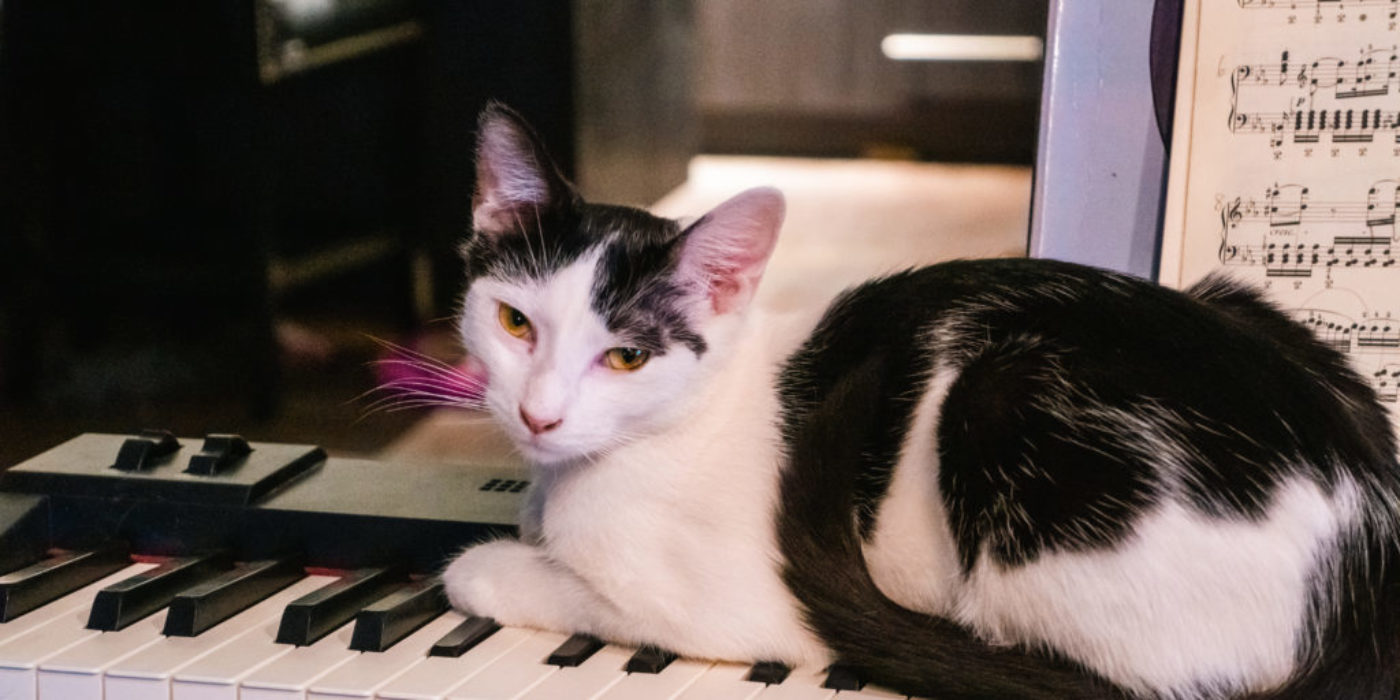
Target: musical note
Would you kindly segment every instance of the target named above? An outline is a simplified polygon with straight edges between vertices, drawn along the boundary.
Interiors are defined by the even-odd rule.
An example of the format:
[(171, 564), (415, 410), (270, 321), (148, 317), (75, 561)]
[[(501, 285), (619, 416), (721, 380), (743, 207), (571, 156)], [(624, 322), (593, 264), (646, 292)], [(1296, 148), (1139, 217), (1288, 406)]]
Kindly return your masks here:
[(1357, 325), (1354, 320), (1340, 313), (1323, 309), (1299, 309), (1294, 312), (1294, 318), (1308, 328), (1326, 345), (1344, 353), (1351, 353), (1353, 332)]
[(1289, 138), (1296, 144), (1318, 143), (1325, 134), (1333, 143), (1371, 144), (1380, 133), (1394, 134), (1400, 143), (1400, 111), (1387, 99), (1394, 91), (1400, 95), (1400, 46), (1368, 47), (1358, 49), (1357, 58), (1320, 57), (1299, 63), (1294, 61), (1291, 49), (1282, 50), (1277, 64), (1249, 64), (1237, 66), (1231, 75), (1231, 98), (1228, 121), (1231, 132), (1269, 134), (1271, 147), (1276, 148)]
[(1296, 10), (1302, 8), (1312, 8), (1319, 13), (1325, 8), (1331, 6), (1339, 9), (1343, 7), (1355, 8), (1381, 7), (1390, 9), (1390, 18), (1395, 18), (1397, 11), (1397, 0), (1237, 0), (1239, 7), (1246, 9), (1279, 9)]
[(1385, 402), (1396, 403), (1400, 398), (1400, 364), (1386, 363), (1371, 373), (1371, 378), (1379, 400)]

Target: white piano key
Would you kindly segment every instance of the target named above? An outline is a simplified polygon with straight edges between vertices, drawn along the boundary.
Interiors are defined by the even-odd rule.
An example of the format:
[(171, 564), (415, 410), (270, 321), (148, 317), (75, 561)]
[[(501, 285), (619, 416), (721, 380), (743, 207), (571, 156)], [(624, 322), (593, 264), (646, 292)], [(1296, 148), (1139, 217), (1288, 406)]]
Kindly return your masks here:
[(97, 590), (154, 567), (150, 564), (135, 564), (120, 571), (71, 595), (52, 601), (48, 605), (62, 605), (65, 611), (56, 617), (0, 645), (0, 697), (9, 700), (31, 700), (38, 695), (38, 670), (40, 663), (52, 656), (101, 633), (86, 629), (88, 613)]
[(678, 700), (749, 700), (764, 690), (767, 686), (762, 683), (745, 680), (752, 666), (745, 664), (717, 663), (678, 696)]
[[(220, 648), (217, 654), (206, 654), (176, 671), (172, 685), (172, 700), (238, 700), (239, 694), (238, 684), (243, 678), (291, 652), (295, 647), (275, 643), (280, 620), (280, 616), (239, 635), (236, 639)], [(309, 576), (301, 582), (316, 589), (338, 580), (331, 576)]]
[(595, 697), (626, 677), (625, 665), (636, 650), (608, 645), (599, 650), (577, 667), (559, 669), (520, 698), (520, 700), (587, 700)]
[(522, 694), (560, 668), (545, 662), (552, 651), (568, 639), (568, 635), (539, 631), (523, 642), (462, 683), (452, 688), (447, 695), (450, 700), (509, 700)]
[(410, 668), (426, 660), (428, 648), (463, 621), (462, 614), (450, 611), (438, 617), (383, 652), (366, 652), (316, 681), (307, 693), (310, 700), (332, 700), (342, 698), (373, 698), (376, 690)]
[(102, 700), (103, 695), (102, 682), (106, 669), (123, 659), (162, 639), (166, 609), (161, 609), (121, 630), (100, 633), (68, 648), (44, 660), (39, 666), (38, 683), (40, 698), (63, 698), (67, 699), (88, 698)]
[(309, 646), (297, 647), (244, 677), (239, 684), (239, 700), (288, 700), (296, 698), (304, 699), (311, 683), (343, 664), (353, 659), (360, 653), (349, 648), (354, 625), (352, 620)]
[(444, 697), (449, 690), (488, 667), (493, 662), (537, 633), (528, 629), (505, 627), (496, 632), (458, 658), (434, 657), (427, 658), (387, 684), (377, 692), (378, 697), (388, 700), (434, 700)]
[(836, 696), (836, 691), (820, 687), (827, 675), (826, 670), (821, 667), (806, 667), (793, 670), (783, 683), (768, 686), (755, 697), (759, 700), (830, 700)]
[(104, 578), (50, 602), (13, 620), (0, 624), (0, 644), (5, 643), (49, 622), (79, 610), (86, 612), (91, 606), (98, 590), (152, 568), (155, 564), (139, 563), (129, 566)]
[(713, 665), (711, 662), (688, 660), (675, 660), (658, 674), (630, 674), (599, 696), (599, 700), (665, 700), (676, 697)]
[(238, 638), (262, 625), (277, 622), (284, 607), (293, 600), (326, 584), (332, 577), (307, 577), (291, 585), (194, 637), (168, 637), (111, 666), (104, 676), (105, 700), (168, 700), (171, 694), (171, 683), (176, 672), (207, 654), (220, 653), (223, 647), (236, 642)]

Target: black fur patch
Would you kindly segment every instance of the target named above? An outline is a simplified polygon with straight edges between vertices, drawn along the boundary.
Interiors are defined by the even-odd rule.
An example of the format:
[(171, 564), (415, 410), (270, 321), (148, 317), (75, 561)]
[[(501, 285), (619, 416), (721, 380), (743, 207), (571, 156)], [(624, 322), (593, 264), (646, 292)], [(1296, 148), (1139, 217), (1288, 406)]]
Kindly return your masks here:
[(848, 433), (848, 439), (859, 442), (851, 450), (857, 457), (854, 501), (861, 537), (872, 535), (877, 507), (886, 494), (894, 465), (914, 410), (927, 382), (932, 356), (917, 342), (926, 321), (899, 301), (902, 294), (917, 293), (922, 280), (911, 273), (853, 290), (836, 301), (804, 346), (788, 362), (778, 381), (785, 438), (790, 445), (807, 424), (811, 410), (825, 400), (834, 387), (871, 356), (879, 355), (886, 372), (875, 379), (881, 400), (870, 405), (876, 428), (866, 434)]
[(674, 280), (684, 238), (675, 222), (654, 217), (637, 210), (615, 207), (609, 210), (612, 226), (622, 233), (612, 238), (603, 250), (593, 291), (592, 307), (607, 321), (609, 329), (630, 338), (637, 347), (660, 355), (672, 343), (683, 344), (698, 356), (708, 349), (704, 339), (691, 328), (684, 310), (685, 304), (697, 302)]
[(1075, 387), (1073, 378), (1066, 375), (1069, 355), (1036, 338), (1017, 336), (982, 351), (962, 366), (944, 401), (938, 429), (939, 481), (964, 571), (970, 571), (984, 548), (997, 562), (1015, 565), (1034, 560), (1043, 549), (1078, 549), (1112, 545), (1129, 536), (1135, 517), (1158, 500), (1161, 477), (1142, 465), (1155, 457), (1148, 447), (1133, 444), (1136, 436), (1091, 394)]

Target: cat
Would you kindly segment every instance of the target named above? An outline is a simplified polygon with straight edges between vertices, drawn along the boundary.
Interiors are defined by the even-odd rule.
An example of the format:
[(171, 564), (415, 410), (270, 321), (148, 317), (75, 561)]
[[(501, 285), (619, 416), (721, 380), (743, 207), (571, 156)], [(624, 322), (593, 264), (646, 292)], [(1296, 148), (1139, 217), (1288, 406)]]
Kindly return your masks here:
[(782, 195), (768, 187), (741, 192), (687, 226), (628, 207), (586, 203), (563, 177), (528, 124), (509, 108), (493, 103), (481, 115), (461, 323), (462, 342), (485, 379), (483, 402), (533, 470), (517, 537), (471, 545), (446, 567), (441, 577), (454, 607), (501, 622), (660, 648), (697, 658), (812, 666), (847, 663), (875, 683), (938, 698), (1395, 698), (1400, 689), (1400, 564), (1397, 540), (1400, 474), (1388, 418), (1371, 389), (1335, 353), (1246, 286), (1215, 276), (1182, 293), (1116, 273), (1061, 262), (1021, 259), (948, 262), (870, 280), (813, 313), (769, 314), (752, 303), (785, 215)]

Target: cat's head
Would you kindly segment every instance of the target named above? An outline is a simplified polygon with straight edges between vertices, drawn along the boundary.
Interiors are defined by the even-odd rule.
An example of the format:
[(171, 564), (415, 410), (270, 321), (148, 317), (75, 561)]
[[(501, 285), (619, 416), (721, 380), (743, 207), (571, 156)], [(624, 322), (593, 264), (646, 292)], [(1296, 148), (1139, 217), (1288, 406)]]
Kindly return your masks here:
[(566, 462), (594, 455), (663, 429), (682, 418), (683, 406), (717, 367), (723, 365), (773, 249), (784, 212), (783, 197), (774, 189), (753, 189), (735, 196), (688, 226), (632, 208), (584, 202), (556, 168), (531, 128), (511, 110), (492, 104), (481, 116), (478, 138), (472, 238), (464, 245), (468, 276), (460, 328), (466, 348), (487, 374), (486, 404), (527, 459), (540, 464)]

